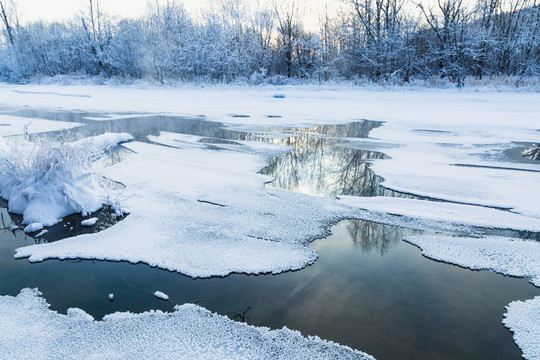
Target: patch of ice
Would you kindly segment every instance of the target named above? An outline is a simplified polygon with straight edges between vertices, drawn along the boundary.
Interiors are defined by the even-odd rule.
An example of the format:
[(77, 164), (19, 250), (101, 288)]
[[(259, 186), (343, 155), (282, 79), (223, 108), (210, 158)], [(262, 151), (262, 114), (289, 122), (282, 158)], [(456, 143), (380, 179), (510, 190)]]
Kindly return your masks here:
[(99, 135), (81, 139), (72, 143), (72, 145), (77, 146), (86, 146), (98, 149), (99, 152), (104, 152), (113, 147), (121, 143), (132, 141), (134, 139), (133, 136), (127, 133), (105, 133)]
[(98, 220), (98, 218), (94, 217), (92, 218), (91, 218), (81, 221), (81, 225), (84, 226), (88, 226), (88, 227), (92, 226), (96, 224)]
[(515, 301), (511, 303), (506, 307), (507, 311), (504, 315), (503, 323), (508, 329), (514, 333), (514, 340), (523, 352), (523, 358), (530, 360), (540, 360), (540, 295), (533, 299), (525, 301)]
[(158, 291), (157, 290), (154, 294), (155, 297), (162, 300), (167, 301), (169, 300), (169, 296), (166, 294), (162, 292)]
[(13, 360), (28, 359), (29, 354), (37, 358), (72, 359), (92, 358), (121, 359), (141, 358), (154, 359), (310, 359), (355, 359), (374, 360), (372, 356), (315, 336), (303, 337), (299, 332), (285, 328), (274, 330), (235, 322), (226, 317), (212, 313), (200, 306), (188, 304), (175, 307), (175, 312), (150, 311), (139, 314), (117, 313), (105, 316), (102, 321), (96, 321), (81, 309), (69, 309), (66, 315), (49, 310), (49, 306), (36, 289), (23, 289), (18, 296), (0, 296), (0, 349)]
[(152, 114), (143, 113), (139, 114), (113, 114), (105, 116), (99, 117), (85, 116), (84, 119), (95, 121), (105, 121), (116, 120), (134, 118), (148, 117), (156, 115), (157, 114)]
[(28, 225), (24, 228), (24, 232), (27, 233), (29, 233), (39, 231), (43, 229), (43, 224), (36, 222)]
[(44, 235), (49, 231), (47, 230), (43, 230), (34, 236), (36, 237), (34, 238), (38, 238)]
[(32, 118), (32, 119), (22, 117), (0, 114), (0, 123), (7, 125), (0, 126), (0, 136), (7, 136), (24, 135), (24, 126), (29, 123), (28, 130), (29, 133), (38, 133), (68, 129), (85, 125), (81, 123), (56, 121)]
[(521, 230), (536, 232), (540, 232), (540, 219), (522, 215), (506, 211), (478, 206), (451, 203), (420, 200), (390, 197), (370, 197), (366, 198), (347, 196), (340, 196), (340, 202), (347, 205), (362, 208), (372, 212), (394, 214), (420, 220), (434, 222), (444, 222), (459, 225), (502, 229)]
[(464, 237), (424, 236), (407, 237), (404, 240), (421, 248), (423, 255), (429, 258), (477, 270), (489, 270), (511, 276), (530, 278), (533, 284), (540, 287), (540, 242), (516, 239), (497, 237), (474, 238)]

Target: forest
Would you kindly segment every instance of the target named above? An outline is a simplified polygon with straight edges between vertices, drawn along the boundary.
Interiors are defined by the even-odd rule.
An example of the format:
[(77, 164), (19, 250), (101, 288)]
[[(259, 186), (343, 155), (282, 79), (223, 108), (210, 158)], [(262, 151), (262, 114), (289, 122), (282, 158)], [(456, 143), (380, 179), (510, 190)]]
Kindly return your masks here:
[(320, 11), (316, 29), (305, 27), (306, 9), (296, 0), (278, 0), (253, 6), (242, 0), (220, 0), (199, 16), (192, 16), (178, 0), (149, 2), (145, 14), (137, 19), (114, 18), (101, 10), (99, 0), (89, 0), (85, 11), (68, 21), (56, 22), (24, 22), (17, 16), (16, 1), (0, 0), (0, 79), (9, 82), (25, 83), (59, 75), (85, 76), (127, 80), (148, 79), (164, 84), (175, 82), (274, 84), (305, 81), (319, 83), (344, 80), (400, 83), (404, 84), (417, 79), (442, 79), (461, 87), (468, 76), (478, 79), (493, 77), (534, 77), (540, 75), (540, 4), (535, 0), (439, 0), (435, 1), (393, 0), (340, 0), (338, 12)]

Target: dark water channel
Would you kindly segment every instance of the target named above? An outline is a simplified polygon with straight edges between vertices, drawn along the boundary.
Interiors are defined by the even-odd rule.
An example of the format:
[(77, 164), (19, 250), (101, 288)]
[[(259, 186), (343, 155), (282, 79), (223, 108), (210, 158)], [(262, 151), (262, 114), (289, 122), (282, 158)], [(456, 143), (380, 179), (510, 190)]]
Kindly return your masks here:
[[(421, 231), (357, 220), (344, 220), (331, 228), (332, 236), (314, 241), (311, 245), (319, 254), (319, 260), (303, 270), (276, 275), (255, 276), (236, 274), (223, 278), (195, 279), (142, 265), (99, 261), (48, 261), (31, 265), (26, 259), (14, 260), (13, 255), (16, 248), (37, 242), (20, 231), (0, 230), (0, 295), (16, 295), (23, 287), (38, 287), (53, 309), (62, 312), (71, 307), (79, 307), (97, 318), (115, 311), (141, 312), (151, 309), (173, 310), (174, 305), (193, 301), (212, 311), (259, 326), (278, 328), (284, 326), (301, 331), (305, 335), (316, 335), (369, 353), (380, 359), (521, 359), (521, 352), (512, 340), (512, 335), (501, 323), (506, 305), (512, 301), (530, 299), (540, 294), (540, 290), (523, 279), (507, 277), (484, 271), (472, 271), (424, 258), (418, 248), (402, 241), (402, 237), (426, 233)], [(159, 135), (159, 131), (171, 131), (203, 136), (209, 147), (218, 149), (222, 138), (229, 145), (238, 140), (272, 141), (293, 148), (288, 154), (274, 159), (262, 171), (275, 177), (274, 186), (324, 196), (344, 194), (361, 196), (386, 195), (379, 185), (380, 180), (370, 170), (366, 160), (384, 158), (382, 153), (340, 147), (347, 137), (366, 137), (371, 129), (381, 124), (372, 122), (357, 122), (348, 125), (315, 127), (307, 129), (270, 129), (263, 133), (239, 131), (199, 119), (185, 119), (159, 116), (113, 121), (92, 121), (81, 118), (92, 114), (55, 112), (43, 113), (26, 110), (17, 115), (38, 116), (57, 120), (83, 122), (87, 125), (63, 136), (94, 135), (105, 131), (130, 132), (137, 140), (148, 141), (147, 135)], [(60, 227), (38, 241), (53, 241), (69, 234)], [(170, 302), (159, 301), (152, 295), (156, 289), (170, 295)], [(3, 209), (2, 218), (8, 224), (11, 216)], [(116, 296), (112, 303), (107, 297), (111, 292)], [(108, 217), (106, 210), (100, 217)], [(54, 133), (40, 136), (58, 136)], [(80, 219), (70, 218), (73, 223)]]

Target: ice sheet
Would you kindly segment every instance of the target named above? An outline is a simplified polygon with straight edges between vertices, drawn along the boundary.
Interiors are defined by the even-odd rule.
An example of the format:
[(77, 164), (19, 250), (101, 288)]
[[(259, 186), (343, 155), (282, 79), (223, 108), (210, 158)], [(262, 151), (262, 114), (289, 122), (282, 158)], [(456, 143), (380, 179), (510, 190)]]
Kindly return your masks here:
[(197, 145), (179, 149), (135, 142), (125, 145), (136, 153), (123, 162), (104, 170), (106, 176), (126, 184), (122, 204), (131, 212), (128, 217), (113, 227), (96, 234), (90, 234), (51, 243), (17, 249), (16, 257), (29, 257), (31, 262), (52, 258), (77, 258), (140, 262), (196, 277), (222, 276), (234, 272), (257, 273), (278, 272), (302, 268), (316, 259), (316, 253), (306, 245), (306, 241), (325, 234), (325, 225), (338, 219), (343, 212), (344, 207), (337, 205), (332, 199), (316, 198), (290, 192), (268, 189), (263, 185), (270, 178), (256, 173), (265, 164), (264, 155), (202, 149)]
[(315, 337), (304, 337), (298, 332), (286, 328), (275, 330), (235, 322), (226, 317), (212, 313), (201, 307), (189, 304), (176, 306), (174, 312), (151, 311), (139, 314), (117, 313), (105, 316), (102, 321), (96, 321), (81, 309), (69, 309), (66, 315), (49, 310), (49, 306), (36, 289), (23, 289), (17, 297), (0, 296), (0, 348), (3, 355), (9, 354), (11, 360), (34, 358), (43, 359), (186, 359), (350, 359), (374, 359), (367, 354)]
[(0, 114), (0, 136), (6, 136), (23, 135), (25, 125), (29, 123), (28, 130), (30, 134), (68, 129), (72, 129), (79, 126), (83, 126), (85, 124), (73, 122), (65, 122), (31, 118), (32, 119), (8, 115)]
[(514, 340), (523, 352), (523, 358), (530, 360), (535, 360), (540, 359), (540, 295), (533, 299), (525, 301), (516, 301), (511, 303), (506, 307), (507, 311), (502, 323), (514, 333)]
[[(272, 126), (299, 126), (344, 123), (358, 119), (383, 120), (385, 125), (374, 130), (371, 135), (378, 143), (380, 150), (390, 155), (392, 159), (375, 161), (373, 168), (377, 174), (385, 178), (385, 186), (402, 191), (455, 201), (508, 208), (530, 216), (540, 217), (537, 207), (540, 195), (536, 188), (540, 173), (452, 166), (457, 163), (488, 165), (508, 162), (504, 158), (486, 160), (483, 155), (511, 146), (511, 142), (539, 142), (538, 121), (540, 105), (537, 93), (475, 92), (477, 90), (438, 90), (414, 91), (408, 90), (376, 91), (350, 86), (268, 86), (260, 87), (238, 86), (189, 86), (177, 88), (159, 87), (146, 88), (101, 86), (5, 85), (0, 87), (0, 99), (11, 106), (22, 106), (26, 105), (121, 112), (137, 112), (205, 115), (207, 119), (251, 127)], [(84, 94), (88, 97), (62, 97), (54, 94)], [(246, 114), (250, 117), (230, 117), (229, 114)], [(282, 99), (273, 98), (276, 93), (285, 95)], [(212, 99), (212, 106), (208, 106), (208, 99)]]
[(363, 198), (347, 196), (341, 196), (341, 203), (354, 207), (362, 208), (372, 212), (376, 212), (403, 216), (423, 222), (434, 222), (454, 224), (458, 226), (463, 225), (478, 227), (515, 230), (520, 231), (540, 232), (540, 220), (508, 211), (477, 206), (440, 202), (411, 199), (388, 197), (379, 197)]
[(446, 262), (475, 270), (490, 270), (507, 275), (530, 278), (532, 283), (540, 288), (540, 242), (517, 239), (497, 237), (474, 238), (466, 237), (419, 236), (405, 238), (405, 241), (415, 245), (422, 249), (423, 255), (432, 259)]

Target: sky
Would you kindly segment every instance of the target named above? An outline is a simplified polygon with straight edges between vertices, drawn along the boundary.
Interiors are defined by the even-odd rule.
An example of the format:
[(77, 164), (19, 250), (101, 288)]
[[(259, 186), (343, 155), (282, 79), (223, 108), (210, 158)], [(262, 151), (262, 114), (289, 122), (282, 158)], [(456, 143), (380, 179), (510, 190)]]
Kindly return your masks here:
[[(69, 19), (87, 9), (89, 0), (14, 0), (16, 5), (20, 20), (24, 23), (38, 20), (53, 21), (60, 21)], [(110, 15), (126, 18), (136, 18), (141, 16), (147, 8), (148, 0), (100, 0), (100, 7)], [(334, 8), (341, 0), (301, 0), (308, 4), (307, 14), (304, 16), (306, 21), (315, 21), (318, 17), (318, 10), (324, 8), (325, 3)], [(207, 8), (209, 4), (217, 1), (207, 0), (178, 0), (178, 2), (183, 3), (186, 9), (194, 15), (200, 14), (201, 10)], [(258, 2), (271, 4), (273, 0), (247, 0), (247, 2), (254, 5)]]
[[(48, 22), (70, 20), (75, 17), (79, 18), (83, 12), (87, 12), (89, 0), (12, 0), (16, 5), (19, 18), (22, 24), (39, 20), (43, 20)], [(304, 5), (304, 12), (302, 15), (302, 19), (305, 29), (313, 31), (319, 29), (319, 20), (320, 14), (324, 13), (323, 9), (327, 9), (330, 16), (334, 15), (339, 7), (344, 5), (342, 0), (277, 0), (288, 2), (297, 1)], [(121, 18), (137, 18), (144, 14), (147, 8), (149, 1), (153, 3), (156, 1), (163, 3), (168, 0), (99, 0), (101, 9), (109, 15)], [(214, 4), (219, 2), (216, 0), (176, 0), (177, 2), (182, 3), (185, 7), (192, 15), (196, 16), (200, 15), (203, 10)], [(274, 0), (243, 0), (255, 9), (258, 4), (272, 7)], [(436, 0), (416, 0), (427, 6), (433, 5)], [(473, 0), (465, 0), (465, 2), (473, 2)]]

